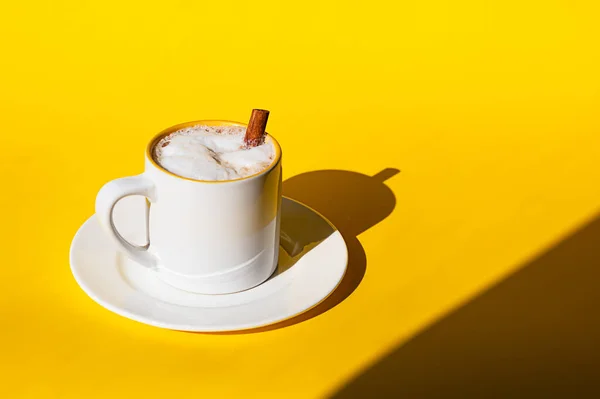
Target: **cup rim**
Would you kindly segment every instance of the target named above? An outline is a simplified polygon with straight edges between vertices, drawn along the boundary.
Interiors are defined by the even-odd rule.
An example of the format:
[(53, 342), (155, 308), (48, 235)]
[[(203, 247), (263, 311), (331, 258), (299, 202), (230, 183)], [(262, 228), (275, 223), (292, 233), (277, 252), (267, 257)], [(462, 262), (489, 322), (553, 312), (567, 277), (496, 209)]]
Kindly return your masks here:
[(180, 176), (169, 171), (160, 165), (153, 157), (153, 150), (156, 144), (165, 136), (183, 128), (200, 125), (211, 126), (234, 126), (247, 127), (247, 124), (239, 122), (227, 120), (198, 120), (181, 123), (164, 129), (153, 137), (148, 144), (146, 148), (146, 158), (156, 169), (170, 176), (180, 179), (198, 183), (213, 184), (220, 184), (238, 182), (259, 177), (268, 173), (279, 164), (282, 154), (281, 148), (277, 140), (271, 135), (267, 133), (266, 139), (272, 142), (275, 148), (275, 155), (270, 165), (262, 171), (248, 176), (235, 179), (225, 180), (201, 180)]

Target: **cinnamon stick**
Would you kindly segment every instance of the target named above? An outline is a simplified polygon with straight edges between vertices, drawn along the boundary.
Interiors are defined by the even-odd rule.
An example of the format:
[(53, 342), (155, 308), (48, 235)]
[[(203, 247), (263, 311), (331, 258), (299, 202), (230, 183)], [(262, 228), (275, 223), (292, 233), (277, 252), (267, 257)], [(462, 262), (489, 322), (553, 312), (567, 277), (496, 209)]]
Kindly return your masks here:
[(269, 114), (269, 110), (257, 109), (253, 109), (250, 120), (247, 127), (245, 136), (244, 140), (247, 147), (254, 147), (260, 145), (264, 142), (265, 136), (265, 131)]

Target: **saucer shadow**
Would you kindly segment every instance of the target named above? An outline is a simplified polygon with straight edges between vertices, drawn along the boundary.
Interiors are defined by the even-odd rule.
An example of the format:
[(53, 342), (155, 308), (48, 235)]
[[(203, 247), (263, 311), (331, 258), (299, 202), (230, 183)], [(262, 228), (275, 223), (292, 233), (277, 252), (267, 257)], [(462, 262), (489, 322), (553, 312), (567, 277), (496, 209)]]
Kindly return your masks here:
[[(315, 317), (333, 308), (349, 297), (359, 285), (365, 274), (367, 261), (365, 252), (357, 237), (358, 235), (379, 223), (392, 213), (395, 207), (396, 199), (391, 189), (384, 182), (399, 173), (398, 169), (387, 168), (373, 176), (342, 170), (321, 170), (304, 173), (287, 179), (283, 184), (283, 195), (308, 206), (327, 218), (339, 231), (345, 240), (348, 250), (348, 268), (340, 284), (332, 294), (318, 305), (304, 313), (268, 326), (238, 331), (215, 333), (218, 334), (243, 334), (269, 331), (293, 325)], [(282, 247), (291, 257), (300, 252), (304, 245), (324, 239), (325, 237), (307, 237), (299, 239), (294, 233), (293, 241), (302, 243), (298, 248), (286, 246), (286, 234), (291, 226), (286, 228), (282, 225)], [(312, 235), (320, 235), (319, 231), (313, 231)]]

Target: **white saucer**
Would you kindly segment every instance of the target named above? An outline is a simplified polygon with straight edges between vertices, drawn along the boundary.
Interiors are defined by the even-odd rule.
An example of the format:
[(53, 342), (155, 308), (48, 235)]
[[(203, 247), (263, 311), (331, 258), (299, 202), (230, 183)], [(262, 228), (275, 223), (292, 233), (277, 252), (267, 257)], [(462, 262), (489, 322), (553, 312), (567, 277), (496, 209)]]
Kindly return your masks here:
[[(93, 215), (80, 227), (73, 240), (70, 252), (71, 270), (80, 287), (98, 304), (120, 315), (149, 325), (176, 330), (214, 332), (246, 329), (264, 326), (296, 316), (319, 304), (333, 292), (344, 276), (348, 260), (346, 244), (338, 230), (322, 216), (299, 202), (284, 197), (282, 206), (280, 261), (277, 270), (271, 278), (255, 288), (238, 293), (222, 295), (205, 295), (191, 293), (174, 288), (156, 277), (152, 271), (130, 260), (118, 252)], [(115, 210), (115, 223), (122, 235), (133, 242), (140, 244), (145, 242), (145, 208), (143, 197), (127, 197), (119, 202)]]

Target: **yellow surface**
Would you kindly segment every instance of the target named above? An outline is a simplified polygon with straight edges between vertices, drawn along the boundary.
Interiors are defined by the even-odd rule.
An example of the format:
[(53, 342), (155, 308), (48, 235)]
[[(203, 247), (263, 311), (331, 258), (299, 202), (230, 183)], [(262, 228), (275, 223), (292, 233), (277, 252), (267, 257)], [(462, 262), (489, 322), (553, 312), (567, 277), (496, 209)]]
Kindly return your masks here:
[[(598, 3), (593, 1), (543, 1), (305, 2), (191, 2), (171, 2), (11, 2), (0, 5), (0, 124), (2, 131), (0, 218), (3, 265), (0, 281), (0, 398), (180, 397), (322, 397), (335, 392), (387, 353), (509, 274), (594, 216), (600, 199), (600, 103)], [(141, 172), (144, 146), (155, 133), (175, 123), (209, 118), (246, 121), (252, 108), (270, 109), (269, 131), (277, 137), (284, 151), (284, 180), (313, 170), (338, 169), (373, 175), (388, 167), (402, 170), (385, 182), (397, 198), (392, 214), (362, 231), (358, 237), (366, 256), (366, 272), (360, 284), (346, 300), (316, 317), (277, 329), (243, 334), (209, 335), (161, 330), (119, 317), (95, 304), (77, 286), (69, 271), (69, 242), (81, 223), (93, 213), (94, 196), (104, 181)]]

